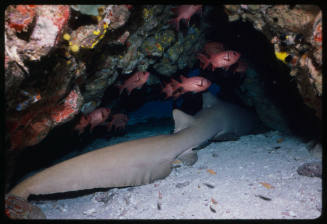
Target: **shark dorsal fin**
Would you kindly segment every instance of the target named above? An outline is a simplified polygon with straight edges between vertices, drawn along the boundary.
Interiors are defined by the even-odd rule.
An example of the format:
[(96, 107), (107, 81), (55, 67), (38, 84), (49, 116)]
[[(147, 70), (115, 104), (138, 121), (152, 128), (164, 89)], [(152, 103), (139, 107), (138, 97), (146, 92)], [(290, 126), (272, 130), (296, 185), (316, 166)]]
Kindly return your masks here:
[(180, 110), (176, 109), (173, 110), (174, 125), (175, 123), (174, 133), (178, 132), (188, 127), (194, 122), (194, 118), (192, 116), (185, 113)]
[(209, 108), (217, 104), (218, 104), (219, 100), (212, 94), (209, 92), (204, 92), (202, 95), (202, 106), (203, 104), (202, 108)]

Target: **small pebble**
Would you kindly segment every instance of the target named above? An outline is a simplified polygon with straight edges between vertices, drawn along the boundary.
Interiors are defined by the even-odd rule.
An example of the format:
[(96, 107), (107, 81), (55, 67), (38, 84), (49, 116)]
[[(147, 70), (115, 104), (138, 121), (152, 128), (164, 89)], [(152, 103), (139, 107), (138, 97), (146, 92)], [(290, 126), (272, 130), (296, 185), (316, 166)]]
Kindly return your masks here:
[(214, 186), (210, 184), (206, 183), (203, 184), (209, 188), (214, 188)]
[(186, 182), (178, 183), (175, 185), (177, 189), (178, 188), (182, 188), (190, 184), (190, 182), (188, 181), (184, 181)]
[(216, 210), (214, 209), (210, 206), (210, 211), (214, 213), (216, 213)]

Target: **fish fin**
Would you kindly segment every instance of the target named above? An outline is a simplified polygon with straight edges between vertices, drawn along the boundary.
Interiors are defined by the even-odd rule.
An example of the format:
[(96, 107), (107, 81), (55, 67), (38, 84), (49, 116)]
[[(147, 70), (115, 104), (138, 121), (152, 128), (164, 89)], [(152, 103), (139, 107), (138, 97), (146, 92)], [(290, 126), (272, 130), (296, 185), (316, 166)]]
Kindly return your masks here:
[(228, 141), (235, 141), (239, 139), (239, 136), (233, 133), (224, 133), (220, 132), (210, 140), (213, 142)]
[(204, 142), (193, 148), (191, 149), (194, 151), (196, 151), (201, 150), (201, 149), (206, 147), (212, 143), (213, 142), (208, 140)]
[(212, 93), (208, 92), (204, 92), (202, 95), (202, 106), (203, 110), (205, 108), (209, 108), (219, 103), (219, 101)]
[(187, 80), (187, 78), (185, 76), (181, 75), (180, 74), (180, 78), (182, 82)]
[(205, 70), (203, 69), (207, 69), (206, 68), (209, 64), (209, 60), (204, 54), (198, 53), (197, 58), (201, 61), (199, 62), (203, 63), (202, 69)]
[(192, 116), (185, 113), (180, 110), (176, 109), (173, 110), (174, 125), (175, 123), (174, 133), (176, 133), (190, 126), (194, 123), (195, 119)]
[(178, 14), (178, 7), (174, 7), (170, 9), (173, 13)]
[(169, 20), (168, 23), (172, 24), (176, 27), (177, 33), (179, 30), (179, 20), (178, 22), (177, 18), (176, 18)]
[(190, 149), (188, 149), (179, 155), (177, 158), (178, 159), (182, 161), (184, 165), (191, 166), (198, 160), (197, 152), (193, 151), (191, 147)]

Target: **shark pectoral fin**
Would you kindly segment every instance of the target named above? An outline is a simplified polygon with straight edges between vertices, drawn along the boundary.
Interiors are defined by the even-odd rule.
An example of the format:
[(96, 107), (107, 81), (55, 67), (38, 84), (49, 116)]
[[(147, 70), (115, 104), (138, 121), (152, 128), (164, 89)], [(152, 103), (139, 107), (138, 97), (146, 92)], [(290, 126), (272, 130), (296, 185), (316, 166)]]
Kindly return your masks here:
[(204, 142), (192, 149), (194, 151), (195, 150), (199, 150), (206, 147), (207, 146), (211, 144), (211, 141), (206, 141)]
[(212, 142), (227, 141), (235, 141), (239, 139), (239, 136), (233, 133), (218, 133), (216, 136), (211, 139)]
[(162, 163), (158, 164), (158, 166), (154, 168), (151, 172), (152, 173), (150, 183), (158, 179), (162, 179), (168, 176), (170, 173), (172, 169), (172, 164), (170, 162), (164, 161)]
[(196, 152), (191, 149), (189, 149), (185, 151), (176, 158), (182, 161), (184, 165), (191, 166), (197, 161), (198, 157)]
[(194, 118), (192, 116), (185, 113), (177, 109), (174, 109), (173, 112), (174, 123), (175, 123), (174, 133), (178, 132), (190, 126), (194, 122)]

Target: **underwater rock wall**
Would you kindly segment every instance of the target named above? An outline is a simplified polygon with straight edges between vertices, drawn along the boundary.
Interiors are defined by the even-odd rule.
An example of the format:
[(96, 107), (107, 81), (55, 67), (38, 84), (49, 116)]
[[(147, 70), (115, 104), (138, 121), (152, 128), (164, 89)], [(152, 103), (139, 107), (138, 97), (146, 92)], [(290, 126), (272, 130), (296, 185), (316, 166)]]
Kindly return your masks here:
[[(127, 76), (133, 72), (151, 70), (159, 75), (168, 76), (180, 69), (191, 67), (196, 60), (195, 56), (204, 43), (201, 33), (201, 26), (191, 26), (185, 35), (178, 34), (173, 26), (169, 24), (169, 19), (175, 17), (170, 6), (159, 5), (151, 6), (113, 5), (69, 6), (55, 5), (10, 5), (5, 12), (5, 72), (6, 124), (8, 132), (6, 136), (7, 145), (12, 149), (21, 149), (38, 143), (44, 139), (51, 129), (74, 118), (80, 111), (84, 114), (88, 114), (100, 105), (105, 90), (116, 82), (119, 76)], [(149, 84), (159, 84), (159, 79), (152, 75)]]
[[(180, 22), (179, 31), (174, 27), (172, 19), (177, 17), (171, 5), (52, 5), (10, 5), (5, 11), (5, 88), (6, 110), (6, 147), (12, 149), (22, 149), (36, 144), (43, 140), (54, 127), (79, 118), (79, 114), (87, 115), (102, 105), (105, 92), (110, 89), (109, 95), (116, 96), (115, 88), (137, 71), (147, 71), (151, 73), (145, 88), (150, 91), (149, 86), (158, 87), (173, 74), (184, 69), (191, 69), (199, 60), (195, 57), (203, 48), (206, 42), (205, 32), (209, 25), (205, 23), (205, 17), (215, 6), (203, 6), (202, 14), (192, 16), (190, 25)], [(263, 33), (275, 48), (275, 56), (283, 66), (288, 67), (305, 104), (316, 111), (316, 116), (321, 119), (322, 73), (322, 38), (321, 13), (318, 6), (304, 5), (225, 5), (224, 8), (230, 22), (238, 20), (250, 21), (256, 29)], [(238, 90), (238, 94), (245, 104), (254, 107), (264, 123), (271, 128), (283, 131), (288, 131), (284, 116), (278, 107), (266, 97), (264, 92), (265, 86), (260, 80), (263, 75), (249, 69), (242, 84)], [(105, 106), (115, 104), (109, 98)]]
[(288, 66), (290, 70), (290, 74), (295, 80), (299, 91), (306, 105), (315, 110), (317, 118), (321, 119), (322, 113), (322, 14), (320, 8), (315, 5), (225, 5), (225, 12), (227, 13), (229, 21), (235, 21), (240, 19), (244, 21), (248, 21), (252, 23), (255, 29), (263, 33), (266, 37), (274, 45), (275, 51), (275, 55), (280, 61)]

